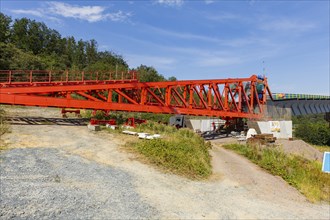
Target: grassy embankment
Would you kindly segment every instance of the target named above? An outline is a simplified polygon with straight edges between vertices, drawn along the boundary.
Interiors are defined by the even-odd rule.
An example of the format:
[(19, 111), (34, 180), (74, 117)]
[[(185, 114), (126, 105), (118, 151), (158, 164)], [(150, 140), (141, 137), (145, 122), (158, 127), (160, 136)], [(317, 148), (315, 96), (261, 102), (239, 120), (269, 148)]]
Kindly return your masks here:
[(321, 152), (330, 152), (330, 146), (324, 145), (313, 145), (313, 147), (314, 147)]
[(167, 172), (169, 172), (192, 179), (206, 179), (212, 172), (211, 164), (210, 163), (211, 159), (208, 150), (211, 146), (210, 142), (205, 142), (203, 138), (196, 134), (192, 130), (184, 129), (177, 130), (176, 128), (150, 121), (150, 122), (140, 125), (134, 130), (138, 132), (145, 132), (153, 134), (161, 134), (162, 138), (161, 139), (147, 140), (141, 140), (137, 138), (125, 144), (128, 149), (132, 150), (142, 156), (146, 160), (152, 164)]
[(6, 133), (10, 131), (9, 128), (8, 123), (7, 125), (4, 119), (5, 115), (5, 112), (1, 107), (0, 105), (0, 151), (6, 149), (6, 145), (3, 143), (2, 136)]
[(317, 161), (310, 161), (298, 156), (292, 156), (271, 148), (261, 148), (257, 146), (242, 145), (236, 144), (229, 145), (224, 145), (225, 148), (230, 149), (246, 157), (272, 174), (281, 177), (291, 185), (298, 189), (301, 193), (305, 195), (309, 201), (313, 202), (320, 201), (325, 201), (330, 203), (330, 175), (321, 171), (322, 164)]

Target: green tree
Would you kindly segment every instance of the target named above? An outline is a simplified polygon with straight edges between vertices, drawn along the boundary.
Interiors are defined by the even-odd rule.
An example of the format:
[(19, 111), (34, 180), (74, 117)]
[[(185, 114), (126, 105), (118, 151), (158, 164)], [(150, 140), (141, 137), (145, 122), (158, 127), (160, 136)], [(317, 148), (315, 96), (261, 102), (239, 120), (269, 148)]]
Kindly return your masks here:
[(173, 76), (172, 76), (168, 78), (168, 81), (177, 81), (177, 78)]
[(75, 50), (73, 64), (78, 67), (79, 70), (81, 70), (85, 68), (86, 66), (86, 55), (85, 50), (86, 46), (86, 42), (85, 42), (81, 39), (80, 39), (77, 44), (77, 46)]
[(86, 42), (86, 54), (87, 64), (89, 65), (94, 64), (97, 60), (98, 56), (97, 51), (97, 42), (93, 39), (88, 42)]
[(45, 32), (47, 29), (47, 27), (43, 24), (39, 22), (29, 20), (27, 27), (27, 43), (26, 47), (27, 51), (32, 51), (32, 53), (36, 55), (41, 53), (43, 51), (46, 39), (45, 40), (46, 36)]
[(5, 42), (5, 43), (9, 41), (10, 34), (11, 30), (10, 29), (10, 25), (11, 21), (12, 21), (10, 17), (5, 15), (2, 13), (0, 13), (0, 42)]
[(128, 69), (128, 65), (124, 59), (123, 58), (123, 57), (112, 52), (106, 51), (102, 52), (99, 52), (98, 55), (100, 61), (109, 64), (114, 70), (116, 66), (118, 70), (126, 70)]
[(0, 60), (0, 69), (6, 70), (4, 69), (9, 69), (10, 63), (12, 62), (12, 58), (13, 56), (14, 50), (18, 50), (14, 45), (9, 43), (9, 44), (2, 42), (0, 42), (0, 55), (1, 53)]
[(72, 37), (68, 37), (64, 39), (65, 43), (64, 53), (67, 59), (65, 60), (67, 68), (71, 68), (74, 60), (76, 47), (76, 42), (74, 38), (74, 37), (70, 36)]
[(293, 119), (292, 120), (295, 128), (294, 131), (295, 136), (302, 139), (303, 140), (312, 144), (319, 145), (326, 145), (330, 146), (330, 129), (327, 123), (324, 119), (324, 115), (304, 115), (306, 116), (301, 116), (293, 117)]
[(11, 41), (16, 47), (25, 51), (26, 51), (29, 49), (28, 44), (29, 39), (28, 38), (28, 29), (29, 19), (25, 18), (21, 18), (23, 19), (15, 19), (15, 21), (12, 28)]
[(54, 53), (61, 56), (64, 53), (65, 49), (65, 41), (62, 40), (61, 36), (57, 31), (46, 28), (44, 36), (45, 37), (44, 50), (46, 54), (50, 54), (49, 55)]
[(141, 65), (135, 70), (138, 72), (139, 80), (142, 82), (151, 82), (166, 81), (166, 80), (163, 75), (159, 74), (155, 68), (153, 67), (149, 67), (145, 65)]
[(40, 56), (41, 62), (42, 62), (45, 69), (50, 70), (64, 70), (67, 68), (66, 63), (65, 56), (58, 56), (54, 51), (52, 54), (48, 55), (49, 54)]

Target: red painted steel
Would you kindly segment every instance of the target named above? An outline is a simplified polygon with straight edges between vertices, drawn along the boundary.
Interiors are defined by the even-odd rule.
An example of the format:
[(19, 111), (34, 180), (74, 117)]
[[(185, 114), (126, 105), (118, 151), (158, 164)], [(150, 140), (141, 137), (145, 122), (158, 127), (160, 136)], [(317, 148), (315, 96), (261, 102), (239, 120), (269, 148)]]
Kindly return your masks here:
[(90, 124), (95, 125), (104, 125), (108, 124), (111, 125), (116, 125), (116, 121), (115, 119), (105, 120), (100, 120), (92, 118), (90, 121)]
[(56, 107), (63, 108), (92, 109), (111, 111), (126, 111), (193, 115), (212, 116), (226, 118), (259, 118), (263, 116), (263, 105), (266, 104), (266, 94), (271, 95), (266, 78), (259, 78), (255, 75), (248, 78), (203, 80), (191, 80), (168, 82), (138, 82), (137, 72), (132, 72), (116, 74), (112, 72), (102, 73), (90, 73), (80, 72), (79, 74), (66, 71), (59, 72), (41, 71), (16, 71), (0, 71), (0, 104)]
[(147, 122), (147, 120), (134, 118), (135, 117), (130, 117), (132, 118), (128, 118), (125, 123), (126, 126), (129, 126), (136, 127), (137, 124), (142, 124)]
[(91, 84), (110, 84), (116, 82), (137, 82), (137, 71), (130, 71), (126, 73), (122, 72), (100, 71), (101, 72), (67, 71), (58, 71), (36, 70), (0, 70), (0, 87), (22, 87), (52, 85), (77, 85), (82, 84), (86, 85)]

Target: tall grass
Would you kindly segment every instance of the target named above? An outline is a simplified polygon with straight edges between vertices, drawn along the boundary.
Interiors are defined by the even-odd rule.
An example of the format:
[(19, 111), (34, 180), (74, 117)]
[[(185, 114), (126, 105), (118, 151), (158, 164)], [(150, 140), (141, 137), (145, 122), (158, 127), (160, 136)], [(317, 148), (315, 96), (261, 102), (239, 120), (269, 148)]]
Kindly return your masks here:
[(0, 105), (0, 151), (6, 149), (6, 147), (4, 143), (3, 144), (3, 140), (2, 136), (6, 133), (10, 132), (10, 130), (9, 126), (5, 121), (5, 112), (1, 107)]
[(254, 145), (250, 146), (249, 145), (229, 144), (222, 147), (233, 150), (246, 157), (274, 175), (280, 176), (290, 184), (296, 188), (307, 197), (308, 200), (312, 202), (321, 201), (326, 201), (330, 203), (330, 175), (321, 171), (322, 164), (317, 161), (311, 161), (299, 156), (288, 155), (278, 150), (269, 148), (260, 148)]
[(118, 124), (123, 124), (128, 118), (132, 118), (144, 119), (150, 121), (160, 122), (164, 123), (168, 123), (170, 118), (173, 115), (165, 114), (158, 114), (148, 113), (128, 112), (119, 112), (113, 111), (106, 115), (104, 111), (98, 110), (95, 115), (93, 115), (91, 110), (83, 110), (81, 113), (82, 117), (87, 118), (96, 118), (102, 120), (116, 119), (116, 120)]
[(136, 131), (142, 132), (157, 133), (162, 135), (162, 139), (146, 140), (140, 140), (136, 139), (136, 140), (125, 145), (132, 148), (137, 152), (143, 155), (148, 161), (164, 170), (192, 179), (203, 179), (208, 177), (212, 173), (211, 162), (210, 164), (211, 159), (208, 150), (211, 146), (211, 144), (193, 132), (187, 129), (183, 129), (177, 130), (176, 128), (152, 122), (139, 125)]

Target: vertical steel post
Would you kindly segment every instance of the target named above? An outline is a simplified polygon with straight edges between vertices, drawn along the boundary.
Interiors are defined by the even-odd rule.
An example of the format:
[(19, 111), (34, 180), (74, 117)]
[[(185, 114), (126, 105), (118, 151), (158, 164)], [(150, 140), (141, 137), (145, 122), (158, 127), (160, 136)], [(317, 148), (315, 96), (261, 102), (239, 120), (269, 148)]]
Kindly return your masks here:
[(11, 83), (12, 75), (12, 71), (9, 71), (9, 76), (8, 81), (10, 85)]
[(32, 83), (32, 71), (31, 69), (29, 76), (29, 82)]

